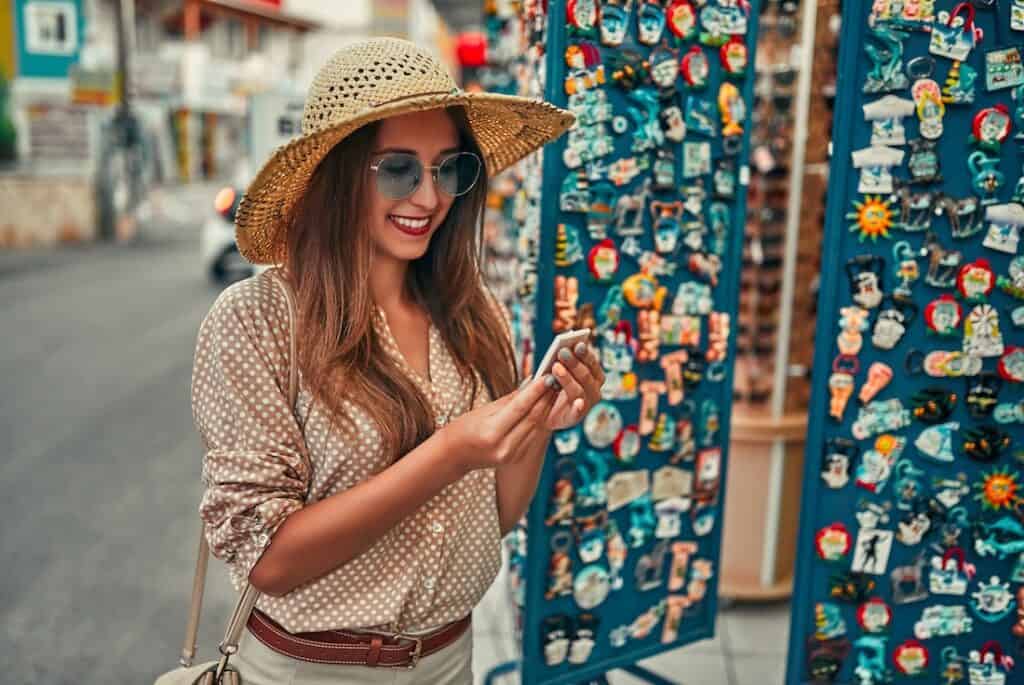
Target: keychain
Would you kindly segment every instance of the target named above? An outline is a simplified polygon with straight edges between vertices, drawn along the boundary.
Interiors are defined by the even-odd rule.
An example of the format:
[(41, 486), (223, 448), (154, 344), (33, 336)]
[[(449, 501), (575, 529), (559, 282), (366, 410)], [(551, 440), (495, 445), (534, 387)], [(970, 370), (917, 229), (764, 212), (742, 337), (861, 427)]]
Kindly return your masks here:
[(551, 512), (545, 521), (547, 526), (570, 526), (573, 522), (575, 495), (575, 487), (573, 481), (573, 476), (575, 472), (575, 464), (570, 458), (562, 458), (556, 462), (555, 471), (557, 477), (553, 487), (553, 493), (550, 508)]
[(572, 592), (572, 561), (569, 551), (573, 541), (572, 534), (567, 531), (561, 530), (553, 534), (550, 541), (552, 552), (549, 563), (549, 585), (544, 599), (551, 600), (557, 597), (568, 595)]

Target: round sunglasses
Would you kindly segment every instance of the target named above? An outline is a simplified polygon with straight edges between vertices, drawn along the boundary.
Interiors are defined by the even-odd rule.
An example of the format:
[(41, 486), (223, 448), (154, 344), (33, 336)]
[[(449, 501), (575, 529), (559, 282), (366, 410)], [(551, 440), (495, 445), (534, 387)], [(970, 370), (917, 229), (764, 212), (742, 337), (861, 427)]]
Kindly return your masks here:
[(482, 162), (479, 156), (471, 152), (460, 152), (450, 155), (434, 166), (425, 166), (416, 155), (402, 152), (390, 152), (380, 156), (375, 164), (370, 164), (370, 169), (375, 172), (377, 187), (380, 193), (389, 199), (398, 200), (404, 199), (416, 192), (423, 180), (425, 170), (429, 170), (433, 178), (436, 188), (448, 196), (457, 197), (468, 193), (474, 186), (480, 174)]

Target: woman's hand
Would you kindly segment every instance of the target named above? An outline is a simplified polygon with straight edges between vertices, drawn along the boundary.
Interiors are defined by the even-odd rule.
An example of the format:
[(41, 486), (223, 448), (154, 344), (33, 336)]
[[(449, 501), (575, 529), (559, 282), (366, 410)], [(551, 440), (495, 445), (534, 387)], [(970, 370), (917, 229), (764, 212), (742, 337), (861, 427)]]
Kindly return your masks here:
[(498, 468), (516, 462), (525, 454), (522, 447), (536, 436), (538, 432), (546, 431), (545, 421), (560, 394), (553, 391), (557, 384), (551, 374), (538, 379), (532, 380), (519, 389), (481, 407), (461, 415), (438, 432), (463, 473), (482, 468)]
[(574, 347), (573, 354), (567, 349), (561, 350), (553, 367), (553, 374), (562, 387), (545, 421), (546, 429), (553, 431), (569, 428), (579, 423), (600, 399), (602, 386), (605, 379), (604, 373), (596, 354), (582, 341)]

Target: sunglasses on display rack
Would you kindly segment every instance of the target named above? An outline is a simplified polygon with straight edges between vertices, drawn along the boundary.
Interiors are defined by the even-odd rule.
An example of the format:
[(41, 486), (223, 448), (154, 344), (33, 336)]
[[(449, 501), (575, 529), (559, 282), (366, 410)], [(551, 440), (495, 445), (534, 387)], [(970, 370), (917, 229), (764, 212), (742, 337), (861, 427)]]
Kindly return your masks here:
[(446, 157), (438, 165), (427, 166), (414, 154), (402, 152), (390, 152), (379, 156), (377, 162), (370, 165), (370, 169), (375, 172), (378, 191), (387, 198), (394, 200), (401, 200), (412, 196), (420, 186), (425, 175), (425, 171), (429, 170), (437, 189), (450, 197), (457, 197), (468, 193), (474, 186), (479, 177), (482, 166), (481, 158), (472, 152), (459, 152)]

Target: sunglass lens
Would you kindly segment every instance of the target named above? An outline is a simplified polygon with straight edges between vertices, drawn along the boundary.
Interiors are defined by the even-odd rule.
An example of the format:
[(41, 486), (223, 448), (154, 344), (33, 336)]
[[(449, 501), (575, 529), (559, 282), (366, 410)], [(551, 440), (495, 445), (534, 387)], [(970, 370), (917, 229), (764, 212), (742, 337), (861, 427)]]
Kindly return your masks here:
[(377, 180), (378, 190), (384, 195), (392, 199), (402, 199), (411, 195), (418, 187), (422, 179), (423, 167), (416, 156), (396, 153), (384, 156), (379, 162), (377, 170)]
[(481, 163), (478, 156), (469, 152), (461, 152), (447, 158), (438, 166), (437, 181), (440, 190), (452, 196), (460, 196), (470, 191), (475, 184), (481, 169)]

